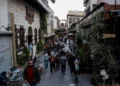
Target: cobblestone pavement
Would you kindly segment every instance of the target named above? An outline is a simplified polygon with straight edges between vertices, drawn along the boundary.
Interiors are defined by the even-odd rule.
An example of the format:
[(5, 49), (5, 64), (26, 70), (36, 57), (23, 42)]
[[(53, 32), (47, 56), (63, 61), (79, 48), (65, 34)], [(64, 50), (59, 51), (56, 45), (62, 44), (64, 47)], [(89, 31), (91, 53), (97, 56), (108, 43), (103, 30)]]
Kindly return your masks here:
[[(66, 69), (66, 74), (62, 74), (61, 71), (62, 70), (57, 70), (53, 73), (51, 75), (50, 70), (47, 71), (42, 73), (41, 78), (41, 80), (39, 84), (36, 85), (39, 86), (75, 86), (74, 83), (74, 76), (72, 75), (71, 74), (69, 70), (69, 69), (68, 65)], [(79, 78), (79, 86), (92, 86), (90, 83), (90, 76), (88, 75), (82, 74), (84, 75), (80, 75)], [(41, 58), (39, 59), (43, 60), (43, 58)], [(44, 55), (41, 56), (44, 57)]]

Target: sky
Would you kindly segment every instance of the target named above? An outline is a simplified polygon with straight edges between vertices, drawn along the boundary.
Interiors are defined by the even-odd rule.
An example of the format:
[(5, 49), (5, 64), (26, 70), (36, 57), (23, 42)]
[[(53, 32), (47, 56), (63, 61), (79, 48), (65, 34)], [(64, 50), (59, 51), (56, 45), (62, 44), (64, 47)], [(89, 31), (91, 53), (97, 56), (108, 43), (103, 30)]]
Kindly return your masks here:
[[(54, 4), (50, 2), (49, 3), (50, 7), (52, 8), (54, 12), (54, 16), (58, 16), (59, 19), (67, 19), (67, 14), (69, 10), (73, 10), (76, 11), (74, 10), (80, 11), (84, 11), (83, 0), (56, 0), (56, 2)], [(51, 0), (49, 0), (49, 1), (50, 1)]]

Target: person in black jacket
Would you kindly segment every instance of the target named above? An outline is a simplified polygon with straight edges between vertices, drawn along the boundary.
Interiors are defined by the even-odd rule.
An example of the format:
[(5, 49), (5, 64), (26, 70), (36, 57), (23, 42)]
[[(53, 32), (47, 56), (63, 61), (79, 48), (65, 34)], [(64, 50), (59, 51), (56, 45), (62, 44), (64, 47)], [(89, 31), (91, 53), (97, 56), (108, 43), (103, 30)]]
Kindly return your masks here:
[(33, 61), (29, 61), (28, 64), (28, 66), (24, 69), (23, 73), (23, 77), (26, 84), (27, 81), (31, 86), (35, 86), (37, 85), (35, 84), (40, 82), (40, 74), (37, 68), (35, 66), (34, 68)]
[(9, 80), (6, 75), (8, 74), (6, 73), (8, 72), (4, 71), (0, 74), (0, 86), (7, 86), (7, 81), (9, 81)]
[(70, 52), (68, 59), (68, 63), (70, 67), (70, 72), (72, 73), (74, 70), (74, 64), (75, 56), (71, 53)]

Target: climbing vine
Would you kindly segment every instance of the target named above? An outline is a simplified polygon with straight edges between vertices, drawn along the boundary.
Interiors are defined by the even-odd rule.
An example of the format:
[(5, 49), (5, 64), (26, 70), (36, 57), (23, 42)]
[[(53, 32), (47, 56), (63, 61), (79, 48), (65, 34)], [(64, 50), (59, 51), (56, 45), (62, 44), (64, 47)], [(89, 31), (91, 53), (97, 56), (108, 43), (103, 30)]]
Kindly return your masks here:
[(48, 26), (47, 21), (48, 14), (46, 13), (42, 14), (41, 15), (41, 21), (39, 22), (41, 22), (40, 26), (41, 24), (41, 29), (44, 35), (45, 34), (47, 33), (47, 24)]

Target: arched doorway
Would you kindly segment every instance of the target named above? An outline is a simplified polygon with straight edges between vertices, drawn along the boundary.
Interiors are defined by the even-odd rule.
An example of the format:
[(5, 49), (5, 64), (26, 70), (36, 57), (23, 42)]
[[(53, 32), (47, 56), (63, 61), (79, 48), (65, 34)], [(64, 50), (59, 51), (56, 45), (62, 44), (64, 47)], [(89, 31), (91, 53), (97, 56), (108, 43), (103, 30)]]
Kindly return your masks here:
[(33, 43), (33, 42), (32, 35), (33, 37), (32, 31), (32, 27), (29, 27), (28, 30), (28, 45), (32, 43)]

